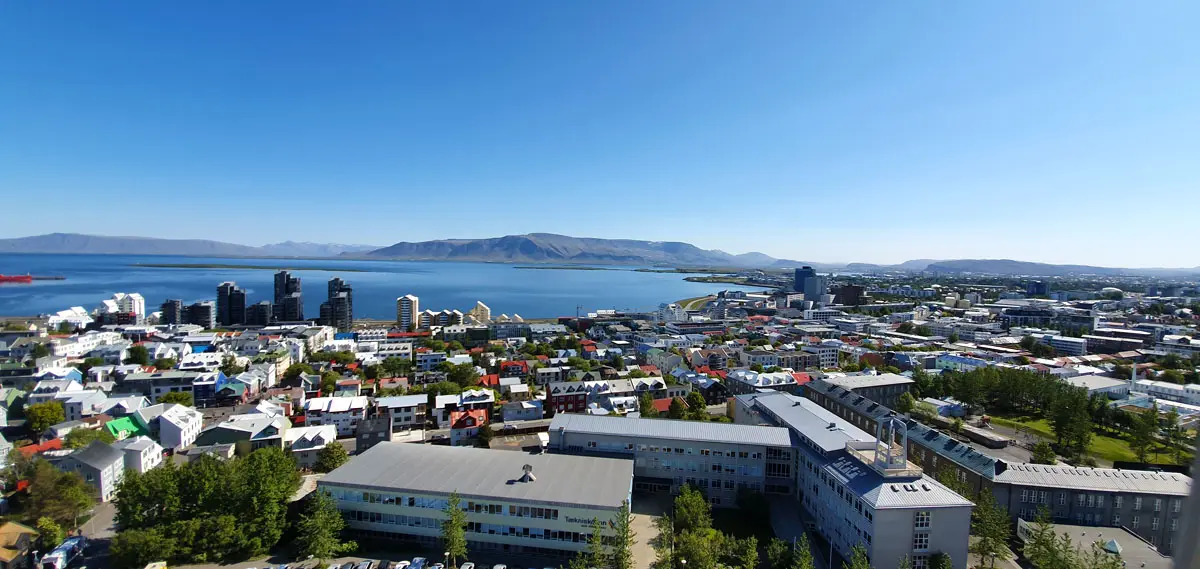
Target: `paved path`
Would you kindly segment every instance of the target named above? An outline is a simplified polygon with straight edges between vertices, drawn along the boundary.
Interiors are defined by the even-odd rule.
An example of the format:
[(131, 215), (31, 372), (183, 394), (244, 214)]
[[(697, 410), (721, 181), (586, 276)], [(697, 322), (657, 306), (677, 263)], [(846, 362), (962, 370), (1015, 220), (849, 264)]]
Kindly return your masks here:
[(115, 536), (115, 505), (111, 502), (97, 504), (93, 510), (93, 514), (91, 518), (81, 526), (81, 530), (84, 536), (90, 539), (107, 539)]

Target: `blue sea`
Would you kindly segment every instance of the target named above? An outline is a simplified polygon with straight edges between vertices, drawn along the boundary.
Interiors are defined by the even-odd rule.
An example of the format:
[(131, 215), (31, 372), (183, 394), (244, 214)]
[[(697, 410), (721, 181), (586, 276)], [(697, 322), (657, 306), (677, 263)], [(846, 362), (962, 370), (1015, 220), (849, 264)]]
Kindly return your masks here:
[(273, 299), (273, 270), (250, 269), (199, 269), (139, 267), (146, 263), (229, 264), (287, 268), (302, 279), (306, 317), (315, 318), (326, 295), (326, 281), (339, 276), (353, 286), (355, 317), (394, 319), (396, 297), (411, 293), (420, 297), (421, 309), (470, 309), (478, 299), (488, 305), (494, 315), (516, 313), (528, 319), (575, 315), (578, 306), (584, 312), (606, 309), (650, 310), (659, 304), (727, 290), (763, 290), (732, 285), (686, 282), (683, 274), (637, 272), (630, 270), (530, 270), (507, 264), (443, 262), (260, 259), (164, 256), (0, 254), (0, 274), (65, 275), (62, 281), (36, 281), (32, 284), (0, 284), (0, 315), (8, 316), (46, 314), (78, 305), (90, 310), (116, 292), (141, 293), (146, 300), (147, 312), (156, 311), (165, 299), (182, 299), (185, 303), (215, 299), (217, 284), (232, 280), (247, 291), (247, 304)]

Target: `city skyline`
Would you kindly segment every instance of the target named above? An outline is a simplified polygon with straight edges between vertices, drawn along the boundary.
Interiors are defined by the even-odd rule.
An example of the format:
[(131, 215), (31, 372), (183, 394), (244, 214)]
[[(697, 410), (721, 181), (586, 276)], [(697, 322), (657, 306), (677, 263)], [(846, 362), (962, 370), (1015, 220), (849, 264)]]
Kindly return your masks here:
[[(0, 50), (21, 55), (1, 64), (12, 87), (0, 93), (7, 135), (0, 142), (0, 187), (13, 216), (2, 237), (45, 234), (46, 196), (53, 195), (57, 223), (80, 233), (206, 239), (258, 245), (282, 241), (377, 244), (535, 232), (693, 243), (701, 248), (822, 262), (898, 263), (910, 259), (998, 258), (1117, 267), (1192, 267), (1200, 260), (1178, 258), (1177, 246), (1198, 236), (1188, 213), (1200, 206), (1197, 170), (1189, 164), (1200, 114), (1196, 79), (1187, 74), (1200, 44), (1189, 28), (1200, 7), (1189, 4), (1130, 6), (1118, 2), (931, 6), (845, 6), (696, 3), (684, 14), (668, 5), (473, 5), (467, 10), (417, 5), (336, 6), (269, 2), (251, 6), (217, 3), (201, 9), (146, 3), (113, 7), (30, 4), (9, 7), (0, 27)], [(179, 222), (145, 231), (119, 223), (133, 210), (150, 212), (166, 196), (176, 196), (224, 227)], [(309, 223), (330, 206), (343, 208), (348, 223)], [(445, 214), (465, 208), (489, 213), (448, 227)], [(274, 223), (268, 233), (255, 224), (263, 212), (298, 223)], [(1128, 231), (1131, 208), (1134, 222), (1153, 223), (1154, 231)]]

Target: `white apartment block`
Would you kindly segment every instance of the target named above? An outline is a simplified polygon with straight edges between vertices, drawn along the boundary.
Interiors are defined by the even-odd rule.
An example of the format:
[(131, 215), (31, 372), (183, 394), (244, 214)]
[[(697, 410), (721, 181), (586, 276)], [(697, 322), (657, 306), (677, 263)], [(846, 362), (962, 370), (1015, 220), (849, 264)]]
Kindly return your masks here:
[(140, 473), (144, 473), (159, 466), (163, 461), (164, 448), (148, 437), (140, 436), (115, 442), (111, 446), (115, 449), (120, 450), (124, 456), (124, 465), (127, 470), (133, 470)]
[(818, 354), (820, 367), (825, 369), (838, 367), (839, 363), (838, 357), (840, 342), (832, 343), (823, 342), (820, 344), (806, 345), (802, 347), (803, 351)]
[(381, 397), (375, 400), (376, 408), (378, 415), (391, 415), (393, 432), (414, 429), (423, 429), (427, 419), (427, 413), (428, 399), (426, 395), (407, 395), (405, 396)]
[(420, 311), (418, 297), (410, 294), (397, 298), (396, 304), (397, 310), (397, 322), (402, 329), (417, 328)]
[(176, 404), (157, 404), (137, 410), (132, 415), (133, 419), (150, 433), (152, 438), (156, 439), (162, 447), (178, 451), (190, 447), (199, 435), (203, 427), (203, 416), (201, 412), (193, 408)]
[(352, 397), (319, 397), (307, 400), (304, 404), (305, 418), (305, 424), (309, 426), (330, 425), (337, 426), (337, 436), (351, 436), (355, 434), (359, 421), (365, 418), (369, 400), (366, 396), (354, 396)]

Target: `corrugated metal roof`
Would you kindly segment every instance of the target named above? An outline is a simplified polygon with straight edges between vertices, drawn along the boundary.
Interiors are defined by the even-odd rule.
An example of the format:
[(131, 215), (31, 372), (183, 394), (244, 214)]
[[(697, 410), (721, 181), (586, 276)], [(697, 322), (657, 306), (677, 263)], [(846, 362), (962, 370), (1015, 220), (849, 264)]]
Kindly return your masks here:
[[(510, 451), (396, 443), (380, 443), (327, 475), (319, 482), (320, 486), (337, 485), (397, 492), (407, 491), (440, 494), (458, 493), (465, 499), (497, 499), (617, 509), (629, 496), (633, 473), (633, 460), (551, 454), (535, 455)], [(524, 465), (532, 466), (535, 482), (520, 482)]]
[(1024, 486), (1067, 488), (1078, 490), (1105, 491), (1186, 496), (1190, 493), (1192, 482), (1190, 477), (1176, 473), (1112, 469), (1025, 464), (1009, 464), (1007, 470), (995, 476), (995, 482)]
[(811, 400), (784, 393), (775, 393), (758, 396), (754, 399), (755, 403), (766, 411), (768, 415), (812, 441), (827, 452), (844, 449), (847, 442), (854, 441), (872, 441), (874, 437)]
[(567, 433), (589, 433), (633, 437), (650, 437), (662, 439), (710, 442), (722, 442), (732, 444), (754, 444), (767, 446), (788, 447), (792, 445), (789, 432), (786, 428), (735, 424), (662, 419), (607, 417), (581, 414), (559, 413), (553, 419), (549, 429), (553, 432), (563, 429)]

